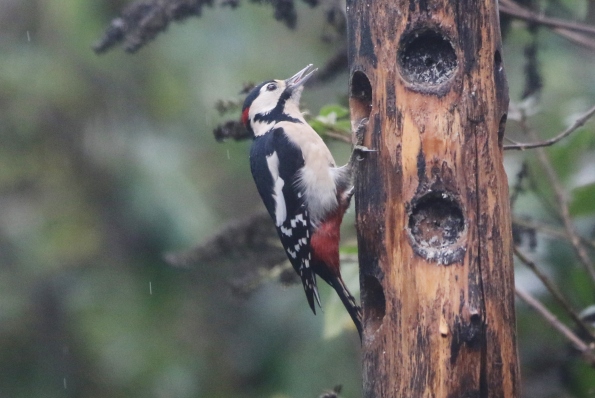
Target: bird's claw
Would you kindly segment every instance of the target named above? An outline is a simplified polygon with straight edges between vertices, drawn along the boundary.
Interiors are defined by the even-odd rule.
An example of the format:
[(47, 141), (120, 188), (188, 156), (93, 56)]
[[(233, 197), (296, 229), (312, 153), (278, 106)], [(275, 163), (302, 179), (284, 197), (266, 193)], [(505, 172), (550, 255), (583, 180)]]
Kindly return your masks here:
[(364, 136), (369, 120), (368, 118), (362, 118), (359, 122), (354, 132), (355, 140), (356, 141), (354, 144), (351, 157), (350, 164), (353, 164), (354, 161), (362, 161), (366, 153), (372, 152), (376, 152), (376, 150), (370, 149), (363, 145)]
[(363, 156), (365, 153), (376, 152), (378, 151), (374, 149), (369, 149), (368, 147), (360, 145), (356, 145), (353, 149), (353, 152), (358, 154), (357, 159), (359, 162), (365, 158)]
[(362, 145), (363, 144), (364, 136), (369, 120), (368, 118), (362, 118), (359, 122), (356, 129), (354, 133), (356, 141), (354, 146), (357, 147)]

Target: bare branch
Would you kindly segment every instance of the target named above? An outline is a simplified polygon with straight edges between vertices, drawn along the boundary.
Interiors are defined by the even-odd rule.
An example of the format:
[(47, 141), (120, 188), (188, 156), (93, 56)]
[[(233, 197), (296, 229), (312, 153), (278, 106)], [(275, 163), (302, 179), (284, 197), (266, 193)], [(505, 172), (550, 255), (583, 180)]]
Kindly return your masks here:
[(263, 211), (248, 216), (240, 220), (224, 226), (213, 236), (205, 242), (185, 252), (167, 253), (164, 258), (170, 265), (180, 267), (191, 267), (200, 263), (219, 261), (225, 258), (232, 258), (249, 270), (261, 267), (268, 269), (278, 265), (286, 260), (286, 254), (277, 242), (277, 236), (276, 231), (268, 213)]
[(532, 143), (517, 143), (509, 145), (504, 145), (503, 150), (523, 150), (527, 149), (545, 147), (550, 146), (558, 142), (564, 138), (568, 136), (586, 123), (595, 113), (595, 105), (582, 115), (570, 126), (565, 130), (556, 136), (550, 139), (543, 141), (539, 141)]
[(592, 349), (583, 341), (570, 329), (565, 325), (559, 321), (557, 317), (552, 313), (540, 302), (527, 292), (517, 287), (515, 290), (518, 297), (535, 310), (555, 329), (573, 344), (578, 351), (580, 351), (584, 358), (591, 366), (595, 365), (595, 354)]
[(558, 203), (560, 216), (561, 216), (571, 244), (574, 249), (576, 254), (591, 276), (594, 282), (595, 280), (595, 265), (588, 255), (574, 226), (569, 212), (567, 199), (565, 193), (549, 160), (546, 153), (542, 148), (538, 148), (538, 157), (543, 166), (554, 189), (555, 195)]
[(221, 142), (227, 139), (232, 139), (236, 141), (246, 140), (252, 138), (252, 136), (240, 121), (234, 120), (229, 120), (224, 123), (217, 126), (213, 131), (214, 136), (217, 141)]
[[(216, 0), (145, 0), (132, 2), (123, 10), (120, 17), (113, 19), (103, 36), (93, 47), (96, 53), (102, 53), (123, 42), (125, 52), (133, 53), (152, 40), (160, 33), (166, 30), (171, 22), (178, 22), (188, 18), (201, 16), (204, 6), (214, 7)], [(284, 24), (291, 29), (295, 28), (297, 21), (297, 15), (294, 0), (249, 0), (254, 3), (263, 3), (270, 4), (274, 10), (274, 18)], [(239, 6), (241, 0), (219, 0), (217, 6), (235, 8)], [(312, 7), (317, 7), (319, 0), (301, 0)]]
[(103, 37), (93, 46), (94, 51), (99, 54), (104, 52), (123, 41), (125, 51), (131, 54), (153, 39), (160, 33), (166, 30), (170, 22), (182, 20), (192, 16), (201, 16), (203, 6), (213, 7), (213, 0), (176, 0), (164, 1), (154, 0), (152, 1), (139, 1), (131, 3), (122, 12), (120, 17), (114, 19), (106, 30)]
[(526, 255), (515, 246), (513, 250), (514, 253), (520, 261), (528, 267), (540, 280), (558, 303), (569, 315), (574, 322), (582, 331), (594, 341), (595, 341), (595, 335), (591, 330), (584, 322), (576, 311), (571, 306), (566, 299), (554, 284), (537, 266), (534, 261), (530, 260)]
[(352, 140), (351, 136), (345, 134), (345, 133), (337, 131), (332, 130), (328, 130), (322, 134), (326, 137), (339, 141), (344, 142), (350, 144), (352, 144)]
[[(521, 227), (532, 229), (536, 231), (550, 236), (555, 238), (559, 238), (567, 240), (571, 240), (565, 230), (556, 227), (545, 223), (532, 220), (528, 220), (518, 217), (513, 217), (513, 225), (517, 225)], [(595, 249), (595, 241), (586, 238), (580, 235), (580, 239), (582, 243), (589, 246), (593, 249)]]
[(554, 31), (565, 38), (590, 50), (595, 51), (595, 40), (583, 34), (567, 30), (566, 29), (556, 28)]
[(518, 4), (510, 0), (499, 0), (499, 8), (500, 12), (504, 13), (516, 18), (554, 28), (560, 28), (580, 32), (591, 34), (595, 34), (595, 26), (593, 26), (573, 21), (569, 21), (561, 19), (548, 17), (534, 12), (521, 6)]
[[(576, 231), (571, 218), (569, 211), (568, 201), (565, 192), (551, 163), (544, 149), (540, 147), (536, 149), (538, 159), (545, 171), (549, 181), (553, 189), (557, 203), (557, 210), (562, 220), (572, 246), (578, 258), (590, 275), (595, 283), (595, 265), (589, 256), (581, 241), (580, 237)], [(521, 129), (533, 139), (537, 142), (538, 138), (536, 132), (527, 124), (526, 117), (523, 113), (520, 122)], [(577, 125), (583, 119), (582, 123), (589, 118), (584, 116), (572, 126)], [(592, 108), (587, 114), (591, 112), (595, 113), (595, 109)]]

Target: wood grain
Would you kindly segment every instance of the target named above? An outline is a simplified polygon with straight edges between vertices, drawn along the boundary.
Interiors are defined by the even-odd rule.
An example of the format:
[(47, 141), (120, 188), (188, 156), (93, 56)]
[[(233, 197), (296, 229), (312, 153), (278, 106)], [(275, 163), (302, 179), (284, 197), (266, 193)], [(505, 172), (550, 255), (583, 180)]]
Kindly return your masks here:
[(363, 357), (364, 397), (516, 397), (520, 394), (515, 324), (511, 226), (507, 180), (502, 163), (502, 140), (508, 104), (508, 90), (502, 59), (497, 4), (494, 0), (359, 1), (349, 0), (347, 4), (351, 82), (350, 106), (354, 125), (363, 117), (369, 118), (364, 144), (378, 152), (369, 153), (361, 163), (356, 186), (356, 205), (364, 321)]

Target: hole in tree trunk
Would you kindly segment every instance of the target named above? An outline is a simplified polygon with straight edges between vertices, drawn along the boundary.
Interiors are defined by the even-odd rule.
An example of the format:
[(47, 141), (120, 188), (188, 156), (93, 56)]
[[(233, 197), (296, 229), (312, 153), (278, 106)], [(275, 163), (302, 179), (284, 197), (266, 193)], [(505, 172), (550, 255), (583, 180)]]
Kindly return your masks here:
[(502, 59), (501, 54), (499, 50), (496, 50), (494, 54), (494, 60), (495, 70), (498, 72), (502, 71)]
[(399, 45), (398, 60), (402, 77), (408, 82), (423, 88), (437, 86), (449, 80), (454, 74), (457, 68), (457, 59), (455, 51), (450, 41), (443, 34), (433, 30), (415, 30), (404, 35)]
[(381, 327), (386, 311), (386, 306), (385, 297), (382, 285), (376, 277), (369, 275), (363, 275), (362, 303), (364, 306), (364, 328), (367, 329), (366, 335), (373, 333)]
[(408, 230), (415, 252), (429, 261), (435, 261), (441, 264), (447, 265), (462, 259), (464, 255), (464, 247), (458, 242), (465, 229), (465, 220), (460, 204), (450, 195), (443, 191), (431, 191), (413, 201), (409, 219)]
[(366, 74), (361, 71), (356, 71), (352, 74), (350, 89), (350, 107), (352, 115), (351, 120), (356, 123), (362, 119), (369, 118), (371, 112), (372, 92), (372, 87)]
[(498, 144), (501, 149), (503, 145), (503, 140), (505, 132), (506, 123), (507, 119), (507, 113), (503, 114), (500, 120), (498, 131)]

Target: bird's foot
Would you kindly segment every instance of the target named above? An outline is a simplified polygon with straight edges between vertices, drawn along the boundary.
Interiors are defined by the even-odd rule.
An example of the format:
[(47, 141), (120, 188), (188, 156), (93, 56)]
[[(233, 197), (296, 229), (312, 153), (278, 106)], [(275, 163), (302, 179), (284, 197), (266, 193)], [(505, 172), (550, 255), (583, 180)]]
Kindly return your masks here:
[(364, 118), (359, 121), (357, 128), (356, 128), (354, 133), (356, 141), (353, 148), (353, 155), (356, 155), (358, 161), (364, 160), (363, 159), (364, 154), (371, 152), (376, 152), (377, 150), (369, 148), (363, 145), (364, 137), (367, 127), (369, 120), (368, 118)]

